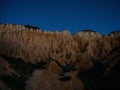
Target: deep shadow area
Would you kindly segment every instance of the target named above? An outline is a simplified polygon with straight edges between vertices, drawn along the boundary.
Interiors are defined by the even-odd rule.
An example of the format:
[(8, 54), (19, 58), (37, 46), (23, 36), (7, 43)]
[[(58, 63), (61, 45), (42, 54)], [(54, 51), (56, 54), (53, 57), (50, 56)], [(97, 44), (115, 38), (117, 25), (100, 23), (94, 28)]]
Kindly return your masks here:
[[(120, 90), (120, 60), (117, 60), (119, 61), (115, 64), (114, 65), (111, 70), (107, 76), (104, 76), (105, 67), (104, 69), (101, 63), (102, 62), (96, 61), (98, 62), (94, 62), (94, 67), (87, 70), (83, 70), (79, 71), (78, 76), (79, 79), (82, 80), (85, 86), (85, 90)], [(118, 59), (120, 59), (119, 57)]]
[[(103, 69), (102, 70), (102, 65), (100, 61), (94, 61), (94, 67), (91, 68), (87, 70), (80, 70), (78, 74), (78, 78), (83, 81), (83, 82), (85, 86), (85, 90), (93, 90), (93, 88), (97, 81), (98, 82), (99, 81), (102, 75)], [(99, 89), (94, 89), (97, 90)]]
[(58, 79), (61, 81), (67, 81), (71, 80), (71, 77), (69, 76), (65, 76)]
[[(120, 60), (115, 64), (114, 67), (111, 69), (111, 72), (107, 76), (103, 77), (99, 80), (99, 82), (96, 82), (96, 85), (95, 85), (94, 89), (97, 89), (97, 90), (120, 90)], [(98, 87), (99, 87), (99, 88)], [(98, 88), (98, 89), (97, 88)]]
[(41, 69), (46, 68), (43, 66), (47, 63), (43, 62), (39, 62), (35, 64), (28, 62), (23, 62), (25, 61), (19, 58), (10, 57), (1, 55), (0, 57), (1, 57), (10, 64), (12, 69), (16, 71), (15, 72), (19, 74), (19, 76), (18, 76), (14, 74), (10, 75), (12, 76), (8, 75), (2, 75), (0, 76), (2, 81), (10, 88), (12, 89), (10, 90), (25, 90), (26, 81), (31, 77), (34, 70), (37, 69)]

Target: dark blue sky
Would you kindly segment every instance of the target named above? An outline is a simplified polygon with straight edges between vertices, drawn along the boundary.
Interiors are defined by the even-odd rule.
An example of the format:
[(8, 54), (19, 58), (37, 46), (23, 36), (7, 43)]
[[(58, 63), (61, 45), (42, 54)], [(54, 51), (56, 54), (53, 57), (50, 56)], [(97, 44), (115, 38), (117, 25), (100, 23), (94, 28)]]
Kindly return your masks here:
[(114, 30), (120, 30), (120, 0), (0, 0), (0, 22), (2, 23), (21, 24), (28, 24), (38, 26), (42, 29), (45, 30), (53, 31), (56, 30), (60, 31), (68, 29), (72, 34), (82, 30), (90, 29), (98, 32), (102, 34), (105, 34), (110, 32)]

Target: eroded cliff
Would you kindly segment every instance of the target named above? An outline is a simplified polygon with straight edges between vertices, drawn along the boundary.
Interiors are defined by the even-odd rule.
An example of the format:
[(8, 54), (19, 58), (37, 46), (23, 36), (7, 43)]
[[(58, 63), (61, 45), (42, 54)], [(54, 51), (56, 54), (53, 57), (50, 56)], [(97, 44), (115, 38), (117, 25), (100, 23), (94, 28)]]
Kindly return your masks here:
[[(24, 62), (26, 67), (23, 68), (34, 67), (30, 73), (32, 73), (40, 65), (41, 61), (45, 65), (43, 67), (48, 70), (39, 71), (36, 71), (28, 82), (26, 88), (29, 90), (33, 90), (33, 89), (30, 88), (45, 88), (44, 85), (43, 85), (39, 86), (41, 82), (45, 81), (45, 84), (47, 81), (50, 82), (46, 84), (45, 85), (49, 85), (48, 86), (47, 90), (50, 86), (53, 90), (54, 89), (58, 90), (59, 86), (63, 90), (71, 88), (71, 90), (75, 90), (75, 86), (78, 89), (82, 88), (81, 89), (83, 90), (85, 86), (81, 81), (77, 81), (76, 77), (72, 75), (76, 75), (79, 78), (83, 77), (79, 73), (79, 71), (85, 71), (85, 76), (87, 70), (91, 73), (95, 75), (96, 75), (96, 73), (92, 73), (91, 70), (94, 70), (95, 67), (99, 72), (99, 75), (103, 76), (99, 79), (106, 77), (105, 78), (113, 71), (112, 69), (120, 60), (119, 56), (120, 56), (119, 52), (120, 42), (120, 31), (111, 32), (110, 34), (102, 35), (94, 31), (88, 30), (81, 31), (75, 34), (76, 35), (71, 35), (69, 31), (65, 30), (61, 32), (51, 32), (39, 30), (39, 28), (28, 27), (20, 25), (5, 24), (1, 24), (0, 27), (0, 61), (1, 59), (0, 64), (2, 68), (0, 68), (0, 74), (3, 75), (3, 72), (9, 75), (13, 74), (17, 76), (18, 78), (20, 74), (21, 74), (19, 70), (11, 68), (9, 64), (6, 60), (12, 60), (8, 57), (14, 57), (16, 61), (20, 61), (18, 59), (19, 57), (24, 65)], [(70, 81), (62, 87), (63, 82), (57, 81), (58, 80), (57, 75), (62, 74), (60, 73), (65, 73), (72, 77), (71, 81)], [(35, 87), (35, 85), (31, 86), (31, 83), (36, 80), (39, 76), (44, 78), (42, 79), (37, 82), (38, 86)], [(100, 66), (96, 67), (96, 63), (102, 64)], [(56, 76), (55, 76), (51, 74), (51, 72), (56, 74)], [(51, 79), (55, 80), (55, 82), (51, 82)], [(71, 87), (68, 87), (69, 82), (71, 85)], [(37, 64), (38, 66), (34, 66), (33, 64)], [(76, 86), (75, 84), (71, 82), (75, 82), (76, 80)], [(49, 76), (47, 79), (45, 75)], [(80, 82), (81, 83), (81, 87), (79, 87)], [(90, 87), (88, 88), (93, 88), (97, 89), (94, 87)], [(98, 71), (93, 71), (93, 72), (97, 72)], [(102, 82), (100, 81), (95, 81), (98, 82)], [(40, 89), (35, 89), (35, 90), (39, 90)], [(29, 63), (29, 65), (27, 64), (25, 63)], [(101, 70), (103, 73), (99, 71)], [(38, 72), (38, 76), (36, 73)], [(3, 69), (6, 68), (6, 70)], [(55, 84), (58, 83), (58, 85)], [(63, 80), (64, 82), (64, 77)], [(87, 89), (90, 90), (92, 89)]]

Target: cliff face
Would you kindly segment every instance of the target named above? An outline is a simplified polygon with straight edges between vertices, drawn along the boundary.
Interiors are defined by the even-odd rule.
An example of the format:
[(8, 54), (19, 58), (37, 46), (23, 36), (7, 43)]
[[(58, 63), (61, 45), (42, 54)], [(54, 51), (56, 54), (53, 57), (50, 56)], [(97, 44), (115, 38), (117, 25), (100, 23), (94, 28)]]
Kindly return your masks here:
[(88, 30), (79, 32), (77, 33), (73, 36), (67, 31), (59, 32), (42, 32), (42, 31), (37, 29), (35, 30), (31, 28), (26, 28), (25, 26), (15, 25), (5, 24), (7, 25), (2, 24), (4, 25), (0, 25), (0, 55), (4, 55), (22, 58), (23, 59), (26, 61), (32, 62), (35, 63), (41, 61), (49, 62), (49, 59), (52, 58), (56, 59), (60, 63), (64, 65), (68, 64), (72, 64), (76, 63), (79, 64), (78, 67), (81, 67), (79, 66), (83, 61), (81, 60), (85, 58), (88, 62), (89, 61), (92, 59), (100, 59), (100, 58), (105, 56), (114, 48), (119, 46), (120, 44), (119, 37), (120, 39), (120, 33), (114, 32), (111, 33), (107, 35), (100, 35), (99, 33), (92, 31)]
[[(96, 32), (89, 30), (87, 30), (81, 31), (72, 36), (69, 31), (64, 31), (60, 32), (54, 31), (56, 32), (47, 32), (40, 30), (37, 28), (28, 28), (24, 26), (19, 25), (5, 24), (1, 24), (0, 27), (0, 55), (9, 57), (20, 58), (26, 62), (36, 64), (40, 62), (42, 62), (46, 63), (45, 67), (51, 72), (58, 73), (64, 73), (79, 70), (88, 70), (96, 66), (94, 62), (98, 62), (102, 63), (102, 68), (105, 68), (104, 75), (107, 75), (108, 71), (110, 72), (111, 69), (119, 60), (120, 62), (119, 58), (114, 60), (115, 57), (119, 57), (120, 55), (117, 53), (120, 51), (115, 50), (116, 54), (110, 53), (115, 49), (120, 47), (120, 31), (112, 32), (110, 34), (102, 35)], [(1, 59), (0, 63), (2, 63), (6, 64), (7, 69), (9, 66), (6, 62)], [(40, 75), (43, 75), (44, 77), (44, 73), (50, 74), (47, 71)], [(114, 65), (110, 63), (110, 62), (114, 62)], [(5, 73), (10, 73), (9, 70)], [(15, 70), (9, 69), (13, 72)], [(31, 79), (30, 81), (27, 83), (31, 83)], [(61, 87), (64, 88), (68, 86), (66, 86)], [(69, 83), (74, 86), (71, 82)], [(49, 76), (53, 77), (51, 74)], [(60, 85), (62, 84), (58, 82)], [(30, 88), (29, 86), (28, 84), (28, 88)]]

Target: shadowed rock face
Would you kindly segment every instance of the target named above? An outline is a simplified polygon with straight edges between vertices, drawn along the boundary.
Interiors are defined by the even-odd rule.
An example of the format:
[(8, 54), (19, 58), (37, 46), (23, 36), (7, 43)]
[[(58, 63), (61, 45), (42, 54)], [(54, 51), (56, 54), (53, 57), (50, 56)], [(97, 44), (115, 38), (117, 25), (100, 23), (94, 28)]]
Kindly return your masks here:
[[(110, 34), (102, 35), (96, 32), (91, 30), (87, 30), (81, 31), (75, 34), (76, 35), (71, 35), (70, 32), (66, 31), (58, 32), (44, 32), (38, 28), (33, 27), (29, 26), (30, 28), (20, 25), (4, 24), (0, 24), (0, 85), (1, 83), (0, 88), (5, 88), (9, 90), (10, 88), (14, 90), (19, 90), (21, 86), (21, 90), (57, 90), (63, 90), (67, 89), (71, 90), (112, 90), (116, 88), (120, 88), (119, 85), (119, 78), (117, 74), (118, 73), (120, 58), (120, 33), (119, 31), (111, 32)], [(114, 84), (112, 84), (112, 81), (114, 81)], [(7, 82), (12, 82), (11, 84)], [(110, 84), (112, 88), (110, 89)]]

